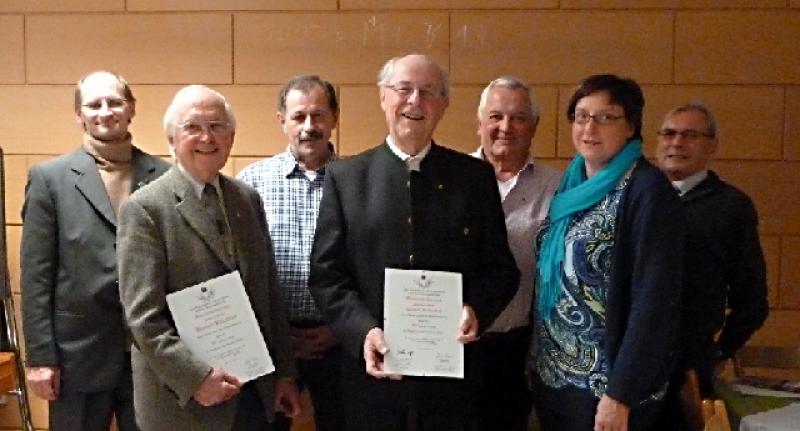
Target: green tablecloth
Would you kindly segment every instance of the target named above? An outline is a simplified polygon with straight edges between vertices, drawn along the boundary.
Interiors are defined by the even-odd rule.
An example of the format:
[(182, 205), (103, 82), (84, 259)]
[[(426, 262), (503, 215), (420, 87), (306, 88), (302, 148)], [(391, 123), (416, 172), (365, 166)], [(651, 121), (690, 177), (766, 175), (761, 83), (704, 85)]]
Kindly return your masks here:
[(794, 398), (785, 398), (765, 396), (760, 396), (744, 395), (736, 391), (727, 383), (721, 380), (717, 380), (714, 384), (715, 390), (719, 398), (725, 401), (731, 424), (732, 430), (738, 430), (741, 419), (745, 416), (765, 411), (784, 407), (799, 400)]

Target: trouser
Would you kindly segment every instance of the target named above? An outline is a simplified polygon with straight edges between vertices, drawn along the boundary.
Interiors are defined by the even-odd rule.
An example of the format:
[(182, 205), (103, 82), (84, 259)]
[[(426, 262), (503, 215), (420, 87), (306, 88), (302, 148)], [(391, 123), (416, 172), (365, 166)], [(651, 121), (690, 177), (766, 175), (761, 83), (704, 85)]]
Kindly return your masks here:
[(125, 364), (116, 388), (107, 391), (91, 392), (62, 392), (57, 400), (49, 402), (49, 426), (51, 431), (108, 431), (113, 416), (115, 417), (119, 431), (138, 431), (135, 419), (133, 400), (133, 389), (130, 360), (130, 355), (126, 355)]
[[(296, 359), (299, 375), (298, 385), (300, 389), (308, 388), (313, 403), (315, 426), (317, 431), (341, 431), (345, 429), (344, 420), (345, 413), (341, 383), (341, 360), (342, 352), (340, 346), (335, 346), (325, 352), (322, 358), (313, 360)], [(275, 431), (289, 431), (292, 422), (279, 413), (274, 427)]]
[(527, 431), (532, 400), (525, 372), (525, 363), (531, 338), (531, 327), (521, 327), (502, 333), (486, 332), (477, 343), (479, 355), (480, 385), (478, 400), (479, 409), (478, 417), (481, 430), (492, 431), (498, 430), (511, 431)]

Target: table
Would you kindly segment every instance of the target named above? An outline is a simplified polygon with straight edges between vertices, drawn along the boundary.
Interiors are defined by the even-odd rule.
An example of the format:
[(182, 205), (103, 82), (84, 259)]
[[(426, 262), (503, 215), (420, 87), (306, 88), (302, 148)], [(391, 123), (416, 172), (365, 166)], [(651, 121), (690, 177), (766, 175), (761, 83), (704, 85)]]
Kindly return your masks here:
[[(800, 413), (800, 404), (798, 399), (763, 396), (756, 396), (744, 395), (734, 390), (728, 383), (718, 379), (714, 384), (715, 390), (720, 399), (724, 400), (729, 414), (732, 430), (751, 431), (800, 431), (800, 415), (795, 417), (795, 413)], [(781, 427), (780, 423), (789, 423), (790, 428)], [(789, 406), (788, 410), (782, 410)]]

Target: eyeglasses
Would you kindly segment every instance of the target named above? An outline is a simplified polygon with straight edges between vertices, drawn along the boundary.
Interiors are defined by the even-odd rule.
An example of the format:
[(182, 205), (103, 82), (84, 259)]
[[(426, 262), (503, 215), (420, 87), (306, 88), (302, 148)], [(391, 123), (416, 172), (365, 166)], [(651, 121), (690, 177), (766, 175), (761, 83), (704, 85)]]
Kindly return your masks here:
[(229, 132), (231, 127), (230, 123), (219, 121), (189, 121), (182, 123), (176, 125), (185, 133), (191, 136), (200, 136), (204, 130), (212, 134), (223, 134)]
[(668, 129), (662, 129), (657, 132), (658, 135), (668, 139), (675, 139), (679, 135), (684, 138), (689, 140), (693, 140), (698, 139), (702, 137), (706, 137), (713, 138), (715, 134), (701, 132), (696, 130), (691, 129), (681, 130)]
[(618, 115), (607, 112), (602, 112), (591, 114), (585, 111), (575, 111), (570, 117), (575, 124), (584, 125), (588, 124), (590, 120), (594, 120), (598, 125), (607, 125), (626, 117), (623, 115)]
[(442, 96), (442, 92), (439, 90), (435, 90), (431, 88), (417, 87), (405, 82), (389, 85), (384, 85), (383, 87), (391, 89), (402, 99), (407, 99), (417, 92), (420, 98), (428, 100), (437, 99)]
[(88, 109), (92, 111), (98, 111), (102, 109), (104, 104), (108, 110), (113, 110), (117, 111), (123, 109), (128, 99), (108, 98), (104, 99), (97, 100), (82, 104), (81, 106)]

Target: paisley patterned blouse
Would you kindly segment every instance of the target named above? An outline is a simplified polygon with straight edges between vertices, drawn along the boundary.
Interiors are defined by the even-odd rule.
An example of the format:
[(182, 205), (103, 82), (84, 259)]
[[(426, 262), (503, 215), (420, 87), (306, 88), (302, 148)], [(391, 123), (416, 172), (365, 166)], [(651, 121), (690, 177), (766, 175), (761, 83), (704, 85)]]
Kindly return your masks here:
[[(598, 203), (574, 216), (567, 230), (565, 241), (565, 255), (559, 297), (549, 319), (545, 319), (534, 310), (534, 333), (529, 366), (547, 386), (557, 389), (570, 386), (588, 391), (598, 398), (605, 394), (609, 365), (604, 351), (606, 298), (610, 280), (612, 259), (615, 245), (615, 224), (622, 194), (629, 181), (629, 174)], [(550, 232), (549, 218), (539, 233), (537, 240), (539, 246)]]

